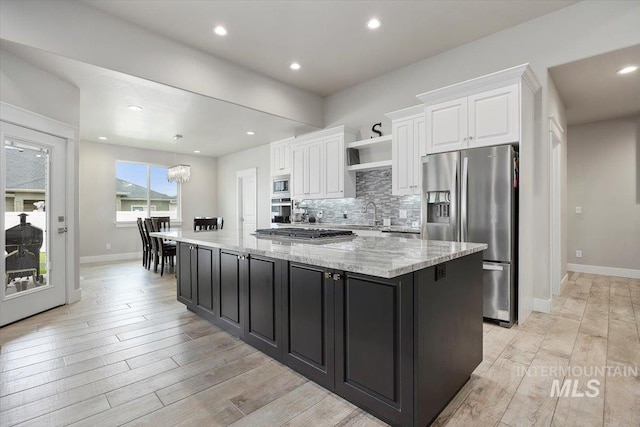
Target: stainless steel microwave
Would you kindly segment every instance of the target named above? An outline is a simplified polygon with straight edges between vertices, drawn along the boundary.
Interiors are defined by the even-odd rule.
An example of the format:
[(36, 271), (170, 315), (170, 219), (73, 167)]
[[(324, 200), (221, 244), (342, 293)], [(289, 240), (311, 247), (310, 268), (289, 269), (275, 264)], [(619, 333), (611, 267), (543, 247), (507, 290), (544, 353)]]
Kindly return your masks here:
[(274, 178), (273, 180), (272, 187), (272, 194), (277, 195), (281, 195), (288, 194), (289, 192), (289, 177), (282, 177), (278, 178)]

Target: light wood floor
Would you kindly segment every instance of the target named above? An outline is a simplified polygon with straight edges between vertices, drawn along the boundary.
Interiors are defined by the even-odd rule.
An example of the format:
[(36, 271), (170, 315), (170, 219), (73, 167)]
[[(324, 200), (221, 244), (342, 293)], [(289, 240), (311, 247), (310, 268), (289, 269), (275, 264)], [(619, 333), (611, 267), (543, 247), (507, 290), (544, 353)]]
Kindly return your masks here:
[[(175, 298), (175, 279), (171, 273), (162, 278), (143, 269), (138, 262), (86, 265), (81, 269), (83, 300), (73, 305), (64, 306), (0, 329), (0, 425), (63, 426), (169, 425), (220, 426), (379, 426), (383, 423), (186, 310)], [(549, 398), (553, 376), (523, 376), (521, 370), (529, 366), (640, 366), (640, 281), (574, 273), (562, 296), (555, 299), (552, 315), (534, 313), (527, 323), (507, 330), (490, 324), (484, 324), (484, 361), (435, 423), (448, 426), (593, 425), (640, 426), (640, 377), (603, 376), (600, 396)]]

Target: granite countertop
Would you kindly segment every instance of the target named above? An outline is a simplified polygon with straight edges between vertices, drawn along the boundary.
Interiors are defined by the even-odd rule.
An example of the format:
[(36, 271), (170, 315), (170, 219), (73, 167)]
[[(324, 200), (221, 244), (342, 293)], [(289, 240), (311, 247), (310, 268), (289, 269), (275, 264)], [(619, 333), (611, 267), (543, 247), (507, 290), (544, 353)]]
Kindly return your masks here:
[(393, 226), (384, 226), (380, 225), (374, 226), (362, 224), (323, 223), (314, 223), (303, 222), (299, 223), (272, 223), (278, 228), (284, 228), (288, 227), (301, 228), (310, 228), (333, 229), (356, 230), (364, 230), (388, 232), (394, 232), (407, 233), (420, 234), (420, 229), (407, 226), (391, 225)]
[(183, 230), (172, 230), (165, 232), (149, 233), (153, 236), (206, 247), (218, 248), (298, 262), (334, 269), (365, 274), (385, 278), (392, 278), (484, 250), (489, 246), (485, 244), (451, 242), (393, 237), (353, 237), (315, 241), (293, 239), (257, 237), (251, 234), (244, 235), (228, 230), (195, 232)]

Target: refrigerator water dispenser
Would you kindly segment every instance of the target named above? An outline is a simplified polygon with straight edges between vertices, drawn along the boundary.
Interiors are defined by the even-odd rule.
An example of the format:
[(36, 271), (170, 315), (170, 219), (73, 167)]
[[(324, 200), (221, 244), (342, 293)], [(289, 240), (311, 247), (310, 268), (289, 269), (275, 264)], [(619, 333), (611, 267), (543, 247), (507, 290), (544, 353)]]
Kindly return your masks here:
[(450, 223), (451, 195), (450, 191), (432, 191), (427, 193), (426, 199), (427, 209), (427, 223)]

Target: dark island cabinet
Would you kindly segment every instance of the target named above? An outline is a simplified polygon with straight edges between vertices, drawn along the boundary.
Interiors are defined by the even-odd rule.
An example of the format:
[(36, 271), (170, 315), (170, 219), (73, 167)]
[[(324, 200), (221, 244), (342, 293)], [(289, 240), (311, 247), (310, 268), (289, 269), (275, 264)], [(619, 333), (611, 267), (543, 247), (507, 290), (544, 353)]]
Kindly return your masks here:
[(330, 271), (325, 268), (290, 262), (283, 281), (283, 328), (284, 344), (283, 359), (284, 363), (326, 388), (333, 390), (335, 382), (334, 357), (334, 290), (336, 281), (341, 280), (340, 273)]
[(266, 354), (278, 360), (282, 360), (281, 318), (282, 314), (281, 306), (282, 302), (281, 286), (283, 269), (286, 264), (285, 261), (254, 255), (241, 256), (242, 287), (244, 287), (243, 310), (244, 317), (243, 324), (245, 341)]
[(390, 279), (385, 279), (347, 272), (341, 281), (336, 282), (335, 333), (336, 382), (335, 386), (337, 393), (390, 423), (397, 425), (412, 425), (413, 419), (413, 273)]
[(215, 320), (214, 283), (214, 279), (215, 262), (217, 255), (217, 250), (184, 243), (178, 243), (177, 250), (178, 259), (177, 264), (178, 268), (177, 273), (177, 297), (178, 301), (182, 302), (191, 310), (212, 321)]
[(196, 246), (188, 243), (178, 243), (177, 250), (177, 299), (193, 311), (195, 311), (195, 298), (197, 293), (195, 272), (197, 264)]
[(244, 264), (241, 263), (243, 255), (238, 252), (233, 251), (219, 250), (219, 257), (216, 281), (214, 288), (217, 304), (216, 311), (217, 315), (216, 319), (216, 323), (221, 327), (234, 335), (242, 338), (244, 335), (244, 331), (242, 319), (243, 314), (241, 302), (243, 289), (242, 284), (242, 280)]

